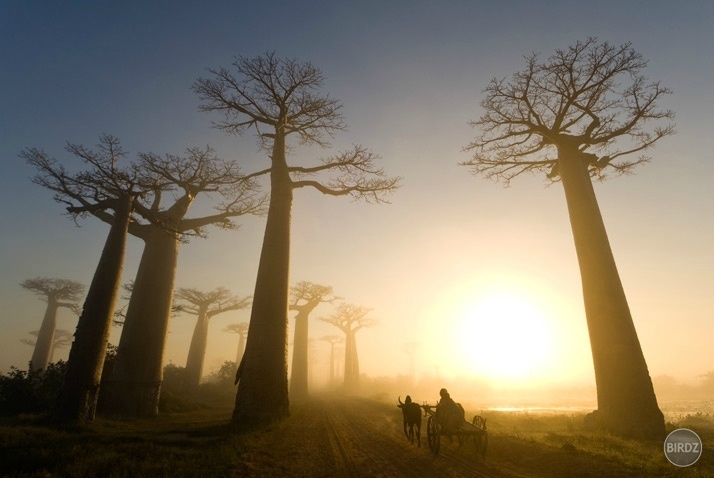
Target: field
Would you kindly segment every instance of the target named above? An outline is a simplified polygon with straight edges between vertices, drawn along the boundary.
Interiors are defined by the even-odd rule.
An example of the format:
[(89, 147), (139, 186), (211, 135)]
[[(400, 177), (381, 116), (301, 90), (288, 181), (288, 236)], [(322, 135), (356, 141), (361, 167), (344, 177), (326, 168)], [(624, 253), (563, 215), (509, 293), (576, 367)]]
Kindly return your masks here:
[[(226, 428), (231, 408), (214, 408), (181, 413), (166, 413), (154, 419), (135, 420), (99, 419), (89, 428), (58, 429), (47, 426), (42, 417), (30, 416), (1, 420), (0, 425), (0, 475), (8, 477), (244, 477), (285, 476), (294, 477), (374, 476), (387, 477), (415, 476), (482, 477), (714, 477), (714, 421), (709, 414), (681, 415), (668, 428), (686, 427), (695, 430), (704, 441), (704, 453), (696, 464), (687, 468), (678, 468), (670, 464), (663, 455), (661, 442), (641, 442), (617, 438), (606, 434), (586, 433), (582, 427), (583, 414), (486, 411), (481, 413), (488, 419), (489, 446), (486, 458), (477, 457), (472, 443), (459, 444), (443, 439), (439, 456), (432, 455), (426, 444), (426, 421), (423, 427), (421, 448), (408, 443), (401, 429), (401, 414), (394, 404), (363, 398), (321, 397), (305, 403), (292, 405), (290, 418), (264, 431), (238, 436), (229, 435)], [(467, 410), (467, 418), (474, 414)]]

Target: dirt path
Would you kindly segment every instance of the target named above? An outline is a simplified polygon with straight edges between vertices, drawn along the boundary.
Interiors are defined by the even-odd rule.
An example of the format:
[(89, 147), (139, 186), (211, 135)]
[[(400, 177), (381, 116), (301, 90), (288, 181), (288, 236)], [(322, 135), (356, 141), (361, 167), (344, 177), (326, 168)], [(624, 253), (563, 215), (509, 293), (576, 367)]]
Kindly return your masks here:
[(421, 448), (409, 443), (403, 433), (400, 410), (371, 400), (341, 398), (333, 400), (317, 399), (307, 404), (294, 407), (293, 416), (284, 423), (258, 437), (258, 441), (247, 445), (241, 456), (241, 465), (234, 476), (250, 476), (373, 477), (388, 478), (426, 476), (455, 477), (512, 478), (519, 475), (508, 474), (489, 466), (488, 461), (478, 457), (473, 443), (465, 443), (462, 447), (443, 439), (439, 456), (434, 456), (429, 450), (426, 438), (426, 419), (423, 423)]

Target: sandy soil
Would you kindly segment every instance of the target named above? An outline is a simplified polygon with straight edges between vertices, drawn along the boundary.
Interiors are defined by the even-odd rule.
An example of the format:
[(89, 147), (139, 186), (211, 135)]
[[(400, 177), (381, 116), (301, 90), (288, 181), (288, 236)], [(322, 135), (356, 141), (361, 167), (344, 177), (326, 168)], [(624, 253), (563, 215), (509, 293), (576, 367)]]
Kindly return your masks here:
[(521, 477), (525, 475), (508, 473), (494, 468), (478, 455), (473, 442), (469, 441), (460, 446), (456, 440), (452, 443), (443, 438), (439, 455), (435, 456), (429, 450), (426, 437), (426, 418), (422, 425), (422, 447), (409, 443), (402, 430), (401, 411), (396, 407), (369, 400), (343, 399), (317, 399), (305, 404), (294, 405), (289, 419), (270, 430), (244, 439), (237, 446), (240, 464), (232, 476), (348, 477), (379, 477), (383, 478), (402, 477)]

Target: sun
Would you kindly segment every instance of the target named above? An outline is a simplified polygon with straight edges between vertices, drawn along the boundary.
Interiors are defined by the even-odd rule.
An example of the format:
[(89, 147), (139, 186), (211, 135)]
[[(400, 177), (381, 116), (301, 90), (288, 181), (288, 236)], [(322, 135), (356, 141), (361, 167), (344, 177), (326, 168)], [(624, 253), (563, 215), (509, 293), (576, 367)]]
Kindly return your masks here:
[(533, 381), (544, 375), (552, 356), (552, 336), (549, 323), (541, 306), (522, 292), (514, 291), (492, 291), (488, 294), (475, 297), (456, 307), (454, 321), (458, 332), (453, 343), (458, 346), (458, 353), (461, 369), (473, 375), (483, 376), (500, 381)]

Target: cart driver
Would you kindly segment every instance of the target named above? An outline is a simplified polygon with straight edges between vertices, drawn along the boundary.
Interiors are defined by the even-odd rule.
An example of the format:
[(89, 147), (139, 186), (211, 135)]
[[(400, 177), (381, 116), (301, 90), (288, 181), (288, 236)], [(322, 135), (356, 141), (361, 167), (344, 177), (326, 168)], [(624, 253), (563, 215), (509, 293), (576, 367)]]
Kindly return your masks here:
[(444, 431), (450, 431), (459, 429), (464, 419), (464, 409), (452, 399), (446, 389), (442, 388), (440, 391), (440, 396), (441, 398), (437, 405), (435, 415), (436, 420), (441, 426)]

